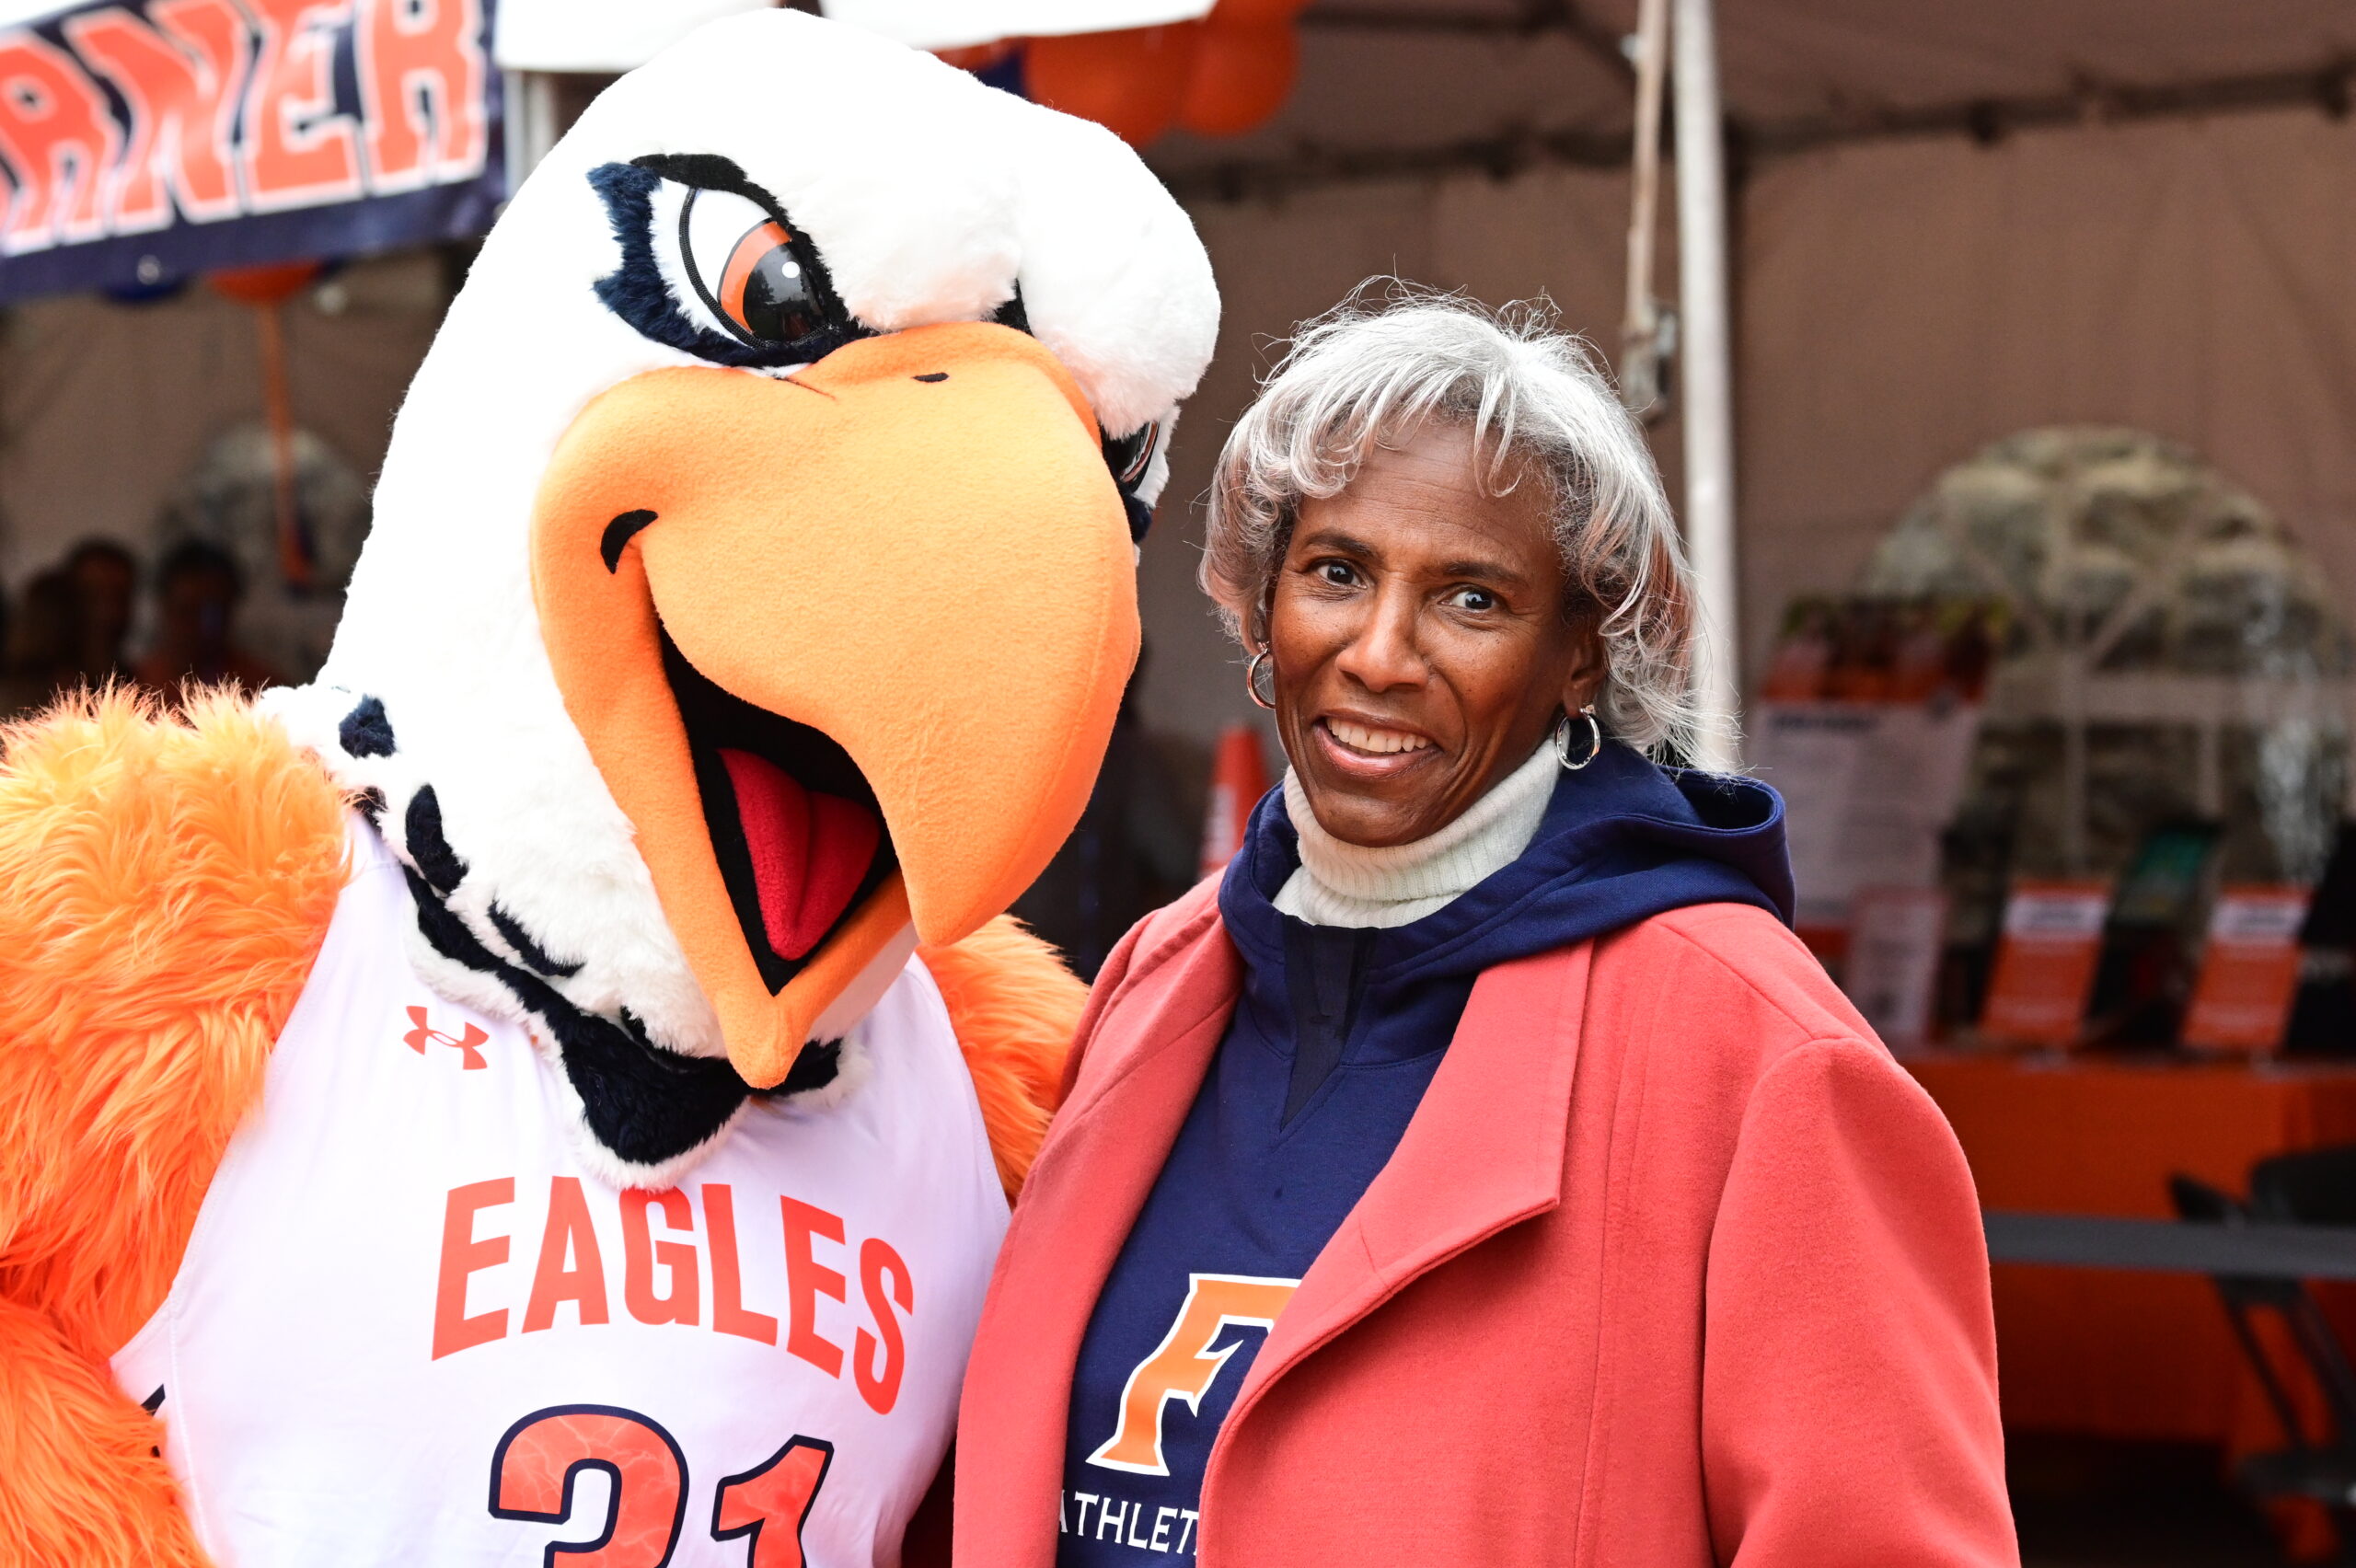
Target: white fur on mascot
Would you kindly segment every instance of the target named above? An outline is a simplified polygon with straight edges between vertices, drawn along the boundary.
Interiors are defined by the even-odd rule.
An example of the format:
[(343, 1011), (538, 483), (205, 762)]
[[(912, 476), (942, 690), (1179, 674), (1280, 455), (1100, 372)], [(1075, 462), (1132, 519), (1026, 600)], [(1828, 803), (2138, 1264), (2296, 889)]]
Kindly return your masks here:
[(529, 179), (486, 242), (401, 409), (334, 652), (315, 686), (162, 716), (119, 694), (77, 700), (9, 732), (0, 775), (0, 1564), (889, 1564), (943, 1462), (969, 1338), (1009, 1209), (1056, 1094), (1080, 989), (1048, 952), (998, 917), (1079, 818), (1137, 650), (1133, 548), (1165, 478), (1168, 430), (1209, 356), (1218, 308), (1206, 258), (1183, 212), (1111, 134), (1005, 96), (924, 55), (801, 15), (772, 11), (716, 22), (605, 92)]

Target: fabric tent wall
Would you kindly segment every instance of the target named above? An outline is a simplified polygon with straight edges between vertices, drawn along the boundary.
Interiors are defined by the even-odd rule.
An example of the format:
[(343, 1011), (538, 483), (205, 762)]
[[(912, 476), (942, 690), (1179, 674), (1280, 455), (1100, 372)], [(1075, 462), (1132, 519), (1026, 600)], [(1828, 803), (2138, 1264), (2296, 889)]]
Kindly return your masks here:
[[(86, 536), (110, 536), (145, 557), (154, 550), (158, 510), (222, 431), (262, 415), (258, 337), (250, 308), (224, 300), (199, 285), (172, 299), (133, 307), (87, 295), (39, 301), (11, 311), (0, 356), (0, 574), (13, 588)], [(447, 295), (438, 259), (419, 255), (353, 265), (336, 276), (344, 309), (328, 316), (306, 294), (283, 306), (293, 415), (364, 475), (374, 477), (388, 440), (390, 421), (439, 321)]]
[(1985, 149), (1958, 139), (1856, 146), (1768, 164), (1749, 189), (1742, 213), (1738, 440), (1745, 640), (1754, 674), (1783, 602), (1794, 592), (1844, 586), (1881, 533), (1941, 469), (1996, 438), (2041, 423), (2090, 422), (2138, 426), (2190, 445), (2258, 495), (2304, 539), (2350, 605), (2356, 605), (2356, 124), (2292, 111), (2023, 134)]
[[(1558, 307), (1563, 323), (1616, 356), (1622, 314), (1628, 182), (1622, 174), (1552, 168), (1503, 182), (1482, 176), (1329, 187), (1277, 201), (1195, 202), (1191, 209), (1219, 279), (1224, 306), (1219, 347), (1201, 388), (1188, 405), (1173, 444), (1172, 478), (1142, 560), (1141, 592), (1149, 659), (1142, 696), (1146, 721), (1157, 730), (1205, 745), (1222, 724), (1256, 714), (1243, 692), (1242, 656), (1225, 637), (1195, 580), (1204, 534), (1201, 504), (1221, 442), (1296, 323), (1332, 306), (1369, 276), (1389, 275), (1469, 294), (1493, 305), (1545, 294)], [(1679, 430), (1672, 419), (1650, 431), (1675, 496)], [(1660, 278), (1673, 293), (1674, 245), (1660, 257)]]
[[(1883, 532), (1943, 468), (1991, 441), (2040, 423), (2136, 425), (2190, 445), (2260, 496), (2301, 537), (2356, 605), (2356, 125), (2306, 110), (2024, 133), (1986, 147), (1957, 137), (1863, 144), (1767, 161), (1754, 172), (1736, 209), (1738, 514), (1746, 671), (1753, 681), (1790, 595), (1845, 587)], [(1617, 350), (1626, 182), (1615, 174), (1553, 169), (1502, 182), (1477, 176), (1324, 188), (1277, 204), (1195, 205), (1228, 302), (1219, 355), (1181, 429), (1163, 526), (1147, 553), (1147, 618), (1156, 654), (1145, 693), (1149, 721), (1199, 738), (1246, 709), (1238, 675), (1191, 582), (1202, 520), (1179, 509), (1201, 494), (1220, 434), (1247, 398), (1267, 341), (1369, 274), (1391, 270), (1495, 302), (1548, 289), (1572, 327)], [(1674, 421), (1650, 432), (1678, 502)]]
[[(1995, 438), (2040, 422), (2093, 421), (2136, 424), (2190, 444), (2259, 494), (2302, 536), (2356, 604), (2356, 125), (2291, 111), (2018, 134), (1991, 148), (1950, 139), (1865, 144), (1769, 161), (1755, 174), (1738, 211), (1738, 493), (1746, 650), (1752, 673), (1791, 594), (1843, 586), (1886, 526), (1941, 468)], [(1218, 353), (1177, 435), (1172, 482), (1141, 569), (1150, 661), (1143, 694), (1148, 722), (1201, 744), (1249, 708), (1237, 658), (1193, 582), (1203, 531), (1199, 502), (1219, 443), (1284, 334), (1369, 276), (1392, 272), (1494, 302), (1549, 292), (1570, 326), (1613, 350), (1620, 318), (1626, 181), (1616, 173), (1551, 168), (1501, 182), (1481, 175), (1325, 187), (1276, 201), (1193, 203), (1227, 300)], [(252, 326), (244, 309), (197, 292), (141, 309), (66, 298), (14, 312), (0, 361), (0, 572), (13, 584), (91, 532), (147, 547), (156, 507), (215, 432), (260, 411)], [(441, 280), (431, 259), (412, 257), (349, 270), (350, 310), (331, 317), (299, 301), (287, 310), (295, 414), (366, 473), (380, 461), (391, 415), (439, 317)], [(1674, 421), (1650, 432), (1678, 497)]]

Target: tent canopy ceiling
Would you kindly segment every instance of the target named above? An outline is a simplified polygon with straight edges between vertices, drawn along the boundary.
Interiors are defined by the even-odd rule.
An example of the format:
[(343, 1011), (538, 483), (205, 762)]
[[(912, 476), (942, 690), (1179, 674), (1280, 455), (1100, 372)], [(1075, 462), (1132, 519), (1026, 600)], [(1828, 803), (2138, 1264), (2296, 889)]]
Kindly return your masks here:
[[(1870, 109), (1907, 110), (1981, 99), (2015, 99), (2072, 95), (2085, 87), (2149, 87), (2280, 74), (2309, 73), (2356, 58), (2356, 10), (2339, 0), (1977, 0), (1966, 5), (1882, 0), (1725, 0), (1720, 12), (1723, 86), (1731, 113), (1763, 125)], [(1634, 5), (1617, 0), (1596, 7), (1617, 29), (1633, 26)]]
[[(2305, 91), (2344, 106), (2356, 55), (2356, 9), (2339, 0), (1718, 0), (1722, 86), (1729, 118), (1764, 149), (1807, 144), (1848, 132), (1968, 130), (1977, 105), (2018, 106), (2015, 124), (2170, 109), (2281, 103)], [(1283, 113), (1252, 136), (1210, 143), (1174, 138), (1156, 148), (1155, 162), (1176, 175), (1227, 165), (1299, 160), (1304, 153), (1428, 148), (1517, 135), (1591, 140), (1599, 161), (1615, 138), (1623, 145), (1632, 110), (1632, 73), (1619, 56), (1619, 40), (1634, 29), (1637, 0), (1317, 0), (1305, 14), (1301, 83)]]
[[(2128, 88), (2346, 71), (2356, 64), (2356, 8), (2339, 0), (1720, 0), (1722, 83), (1730, 115), (1762, 127), (1995, 100), (2062, 98)], [(1455, 121), (1476, 103), (1534, 125), (1625, 132), (1628, 75), (1613, 57), (1618, 39), (1634, 29), (1637, 0), (1314, 0), (1309, 10), (1308, 76), (1386, 56), (1399, 68), (1381, 73), (1386, 86), (1423, 77), (1424, 88), (1366, 112), (1398, 131), (1464, 131)], [(525, 69), (620, 69), (701, 20), (775, 0), (501, 0), (501, 63)], [(1209, 0), (816, 0), (819, 8), (930, 48), (957, 45), (989, 36), (1143, 25), (1203, 14)], [(0, 29), (26, 24), (70, 8), (68, 0), (0, 0)], [(1507, 54), (1524, 54), (1531, 90), (1491, 94)], [(1277, 146), (1324, 122), (1289, 114), (1268, 133)]]
[[(1911, 0), (1720, 0), (1722, 84), (1730, 111), (1763, 123), (1838, 113), (1863, 106), (1900, 110), (1960, 101), (2064, 95), (2086, 82), (2142, 86), (2300, 71), (2356, 60), (2356, 11), (2339, 0), (1976, 0), (1969, 6)], [(1449, 30), (1501, 35), (1554, 29), (1610, 42), (1635, 28), (1636, 0), (1325, 0), (1311, 13), (1326, 27)]]

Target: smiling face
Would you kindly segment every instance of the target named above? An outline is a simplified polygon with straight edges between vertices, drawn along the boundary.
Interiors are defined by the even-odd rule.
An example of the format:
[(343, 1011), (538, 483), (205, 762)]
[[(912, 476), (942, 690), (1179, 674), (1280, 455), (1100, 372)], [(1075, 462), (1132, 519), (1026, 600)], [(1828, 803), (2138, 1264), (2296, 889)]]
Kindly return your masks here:
[(1592, 702), (1606, 669), (1590, 617), (1572, 613), (1572, 592), (1551, 532), (1552, 493), (1532, 476), (1498, 496), (1482, 482), (1486, 462), (1467, 425), (1435, 420), (1372, 449), (1345, 490), (1302, 502), (1269, 599), (1268, 633), (1279, 734), (1321, 827), (1346, 843), (1383, 847), (1420, 840), (1448, 824), (1536, 749), (1557, 716)]

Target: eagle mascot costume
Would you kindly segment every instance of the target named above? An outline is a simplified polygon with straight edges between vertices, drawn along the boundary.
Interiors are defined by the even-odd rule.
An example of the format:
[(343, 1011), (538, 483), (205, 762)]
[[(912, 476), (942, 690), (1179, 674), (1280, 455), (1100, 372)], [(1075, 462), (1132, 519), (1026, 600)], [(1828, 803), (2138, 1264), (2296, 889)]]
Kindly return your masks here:
[(340, 635), (316, 685), (161, 717), (121, 694), (82, 698), (8, 732), (0, 779), (0, 1563), (57, 1565), (890, 1564), (944, 1459), (966, 1350), (1015, 1189), (1050, 1110), (1080, 989), (1044, 947), (998, 917), (1078, 820), (1138, 647), (1133, 548), (1166, 474), (1163, 440), (1209, 355), (1218, 308), (1207, 259), (1183, 211), (1110, 133), (1002, 94), (925, 55), (802, 15), (768, 11), (716, 22), (606, 91), (523, 186), (484, 245), (399, 412)]

